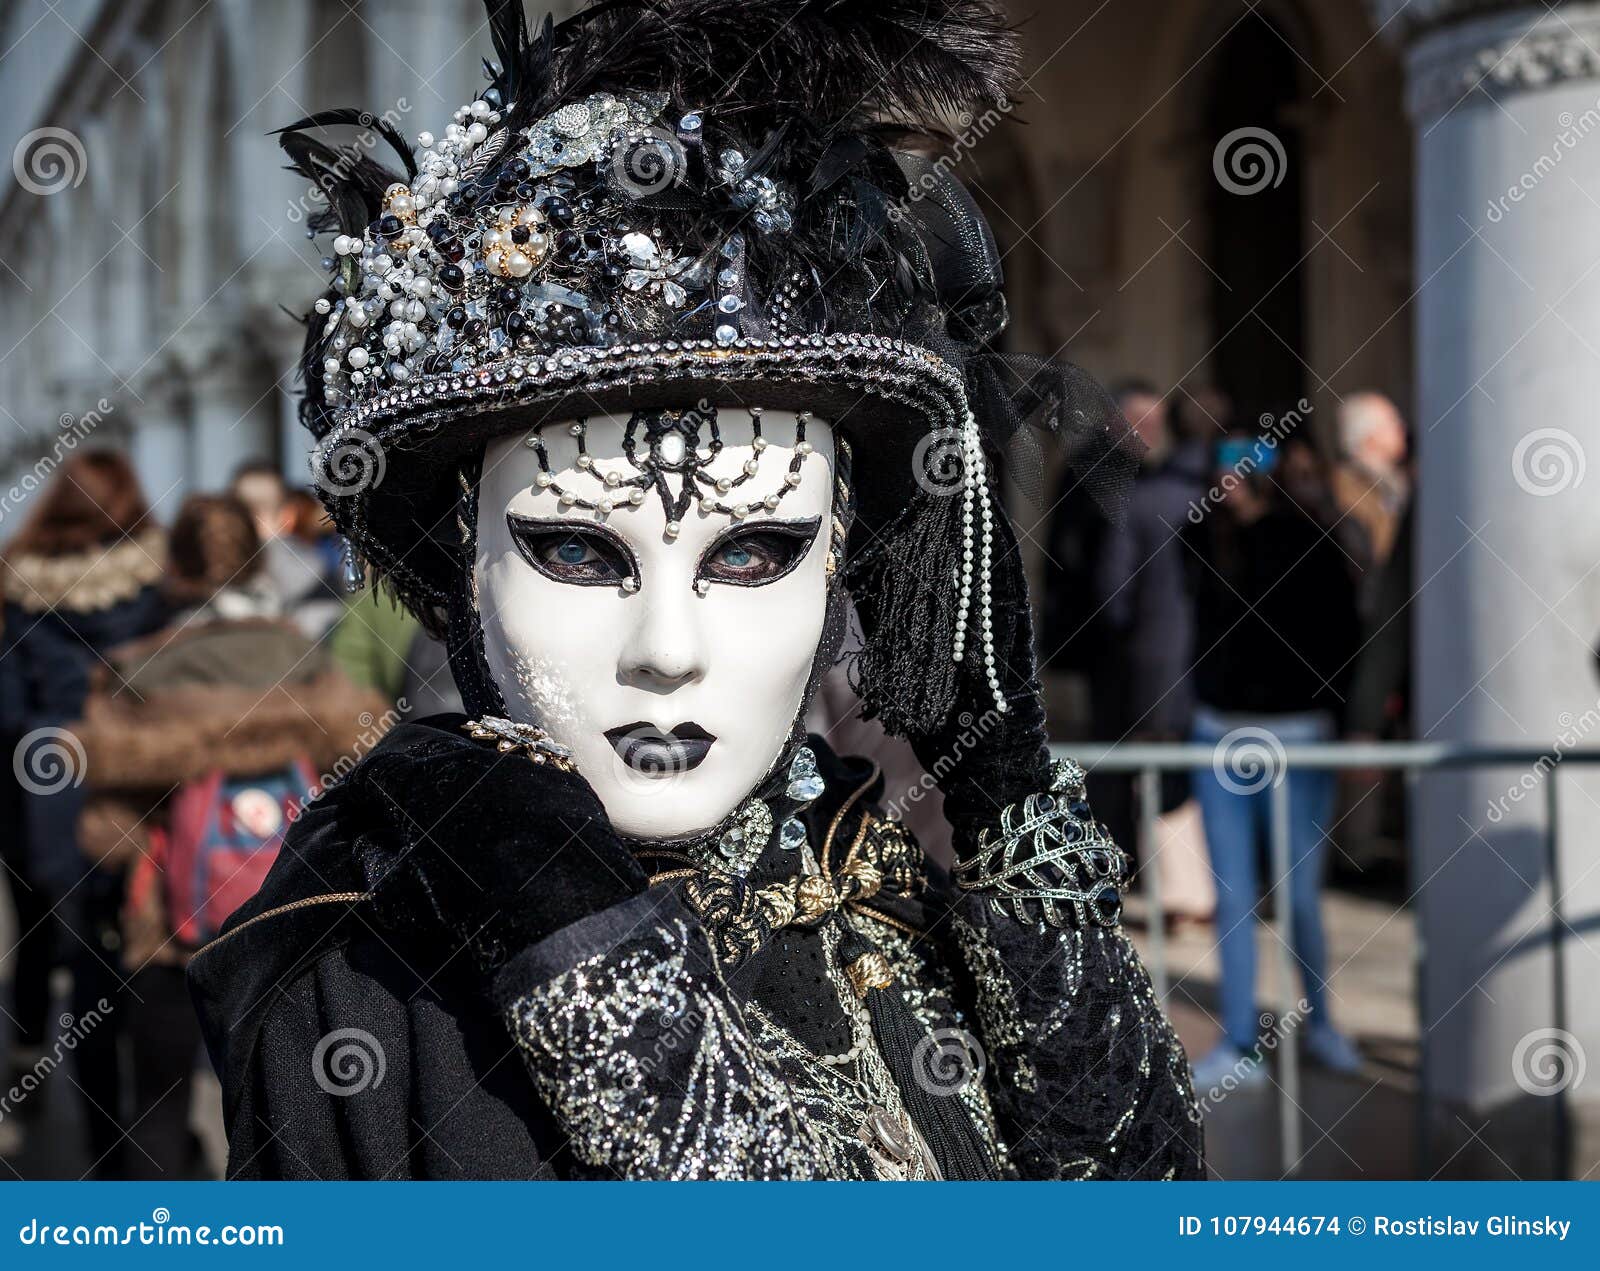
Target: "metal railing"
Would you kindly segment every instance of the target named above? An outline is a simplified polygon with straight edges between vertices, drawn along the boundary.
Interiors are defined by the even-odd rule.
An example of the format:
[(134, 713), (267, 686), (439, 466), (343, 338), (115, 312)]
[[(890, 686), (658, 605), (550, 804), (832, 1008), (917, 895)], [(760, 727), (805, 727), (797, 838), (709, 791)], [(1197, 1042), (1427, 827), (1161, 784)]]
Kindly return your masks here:
[[(1287, 1012), (1296, 1009), (1293, 913), (1286, 890), (1291, 869), (1289, 783), (1282, 779), (1291, 770), (1384, 770), (1404, 773), (1410, 803), (1424, 773), (1495, 767), (1545, 768), (1543, 787), (1545, 811), (1545, 864), (1550, 887), (1553, 1027), (1566, 1030), (1566, 992), (1563, 947), (1566, 924), (1563, 916), (1559, 844), (1557, 764), (1600, 765), (1600, 749), (1566, 750), (1482, 746), (1449, 742), (1326, 742), (1265, 745), (1252, 750), (1252, 778), (1270, 792), (1269, 855), (1271, 874), (1267, 893), (1273, 897), (1280, 979)], [(1051, 747), (1056, 758), (1073, 758), (1091, 772), (1134, 774), (1137, 778), (1139, 818), (1139, 873), (1148, 910), (1148, 967), (1156, 992), (1165, 1004), (1169, 987), (1159, 856), (1155, 841), (1162, 773), (1212, 769), (1221, 744), (1197, 743), (1062, 743)], [(1426, 1174), (1430, 1158), (1431, 1104), (1429, 1081), (1426, 987), (1427, 933), (1418, 928), (1414, 956), (1416, 1007), (1419, 1024), (1418, 1101), (1416, 1126), (1419, 1173)], [(1293, 1177), (1302, 1157), (1299, 1062), (1293, 1043), (1279, 1047), (1280, 1136), (1283, 1173)], [(1570, 1159), (1570, 1118), (1564, 1092), (1555, 1093), (1555, 1160), (1564, 1172)]]

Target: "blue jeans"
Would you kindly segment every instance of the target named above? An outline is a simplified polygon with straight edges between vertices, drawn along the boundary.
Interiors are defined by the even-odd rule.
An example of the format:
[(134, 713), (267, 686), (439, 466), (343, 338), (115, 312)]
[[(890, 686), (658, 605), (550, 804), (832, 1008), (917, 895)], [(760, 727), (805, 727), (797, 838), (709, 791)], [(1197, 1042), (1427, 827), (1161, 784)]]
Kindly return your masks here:
[[(1227, 1040), (1246, 1053), (1257, 1047), (1261, 1030), (1255, 1004), (1256, 958), (1255, 909), (1259, 890), (1258, 845), (1269, 843), (1272, 787), (1259, 770), (1245, 766), (1219, 771), (1215, 764), (1193, 770), (1193, 789), (1200, 806), (1216, 888), (1216, 924), (1221, 960), (1220, 1010)], [(1310, 1026), (1326, 1023), (1326, 946), (1319, 901), (1324, 865), (1324, 845), (1334, 808), (1336, 784), (1333, 772), (1295, 769), (1288, 775), (1290, 873), (1287, 890), (1292, 914), (1294, 953), (1301, 971)], [(1202, 708), (1197, 714), (1192, 739), (1211, 746), (1244, 728), (1257, 745), (1272, 745), (1267, 733), (1282, 743), (1322, 741), (1331, 737), (1331, 720), (1318, 713), (1256, 717), (1224, 716)]]

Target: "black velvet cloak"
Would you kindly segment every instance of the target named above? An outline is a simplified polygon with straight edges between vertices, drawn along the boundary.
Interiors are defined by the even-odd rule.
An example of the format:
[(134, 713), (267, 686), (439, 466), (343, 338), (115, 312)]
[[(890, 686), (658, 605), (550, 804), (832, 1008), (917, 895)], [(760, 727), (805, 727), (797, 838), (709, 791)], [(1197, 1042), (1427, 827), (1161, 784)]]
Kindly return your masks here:
[[(579, 877), (580, 854), (555, 854), (535, 883), (571, 905), (570, 923), (489, 971), (456, 946), (393, 921), (382, 892), (420, 836), (442, 836), (452, 859), (470, 864), (484, 835), (508, 831), (535, 841), (562, 818), (532, 763), (465, 738), (452, 717), (397, 728), (348, 777), (305, 811), (263, 889), (192, 962), (190, 982), (224, 1091), (232, 1177), (317, 1179), (1057, 1177), (1190, 1178), (1203, 1175), (1200, 1121), (1182, 1051), (1122, 930), (1093, 923), (1059, 930), (1016, 922), (980, 893), (957, 894), (928, 873), (913, 842), (872, 806), (882, 784), (874, 764), (838, 758), (812, 738), (826, 792), (803, 813), (809, 843), (798, 852), (772, 844), (731, 892), (692, 864), (613, 878)], [(881, 1015), (868, 1016), (843, 970), (867, 951), (887, 960), (906, 1045), (885, 1044)], [(754, 888), (778, 893), (808, 870), (823, 915), (805, 922), (749, 922)]]

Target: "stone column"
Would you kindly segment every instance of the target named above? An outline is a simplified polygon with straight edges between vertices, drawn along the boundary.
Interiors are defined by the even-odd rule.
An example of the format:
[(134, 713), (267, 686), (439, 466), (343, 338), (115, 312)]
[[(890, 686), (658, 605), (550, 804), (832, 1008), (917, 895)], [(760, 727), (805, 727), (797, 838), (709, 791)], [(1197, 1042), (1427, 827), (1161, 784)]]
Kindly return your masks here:
[(276, 459), (278, 430), (274, 384), (249, 361), (218, 356), (214, 362), (196, 367), (192, 376), (192, 478), (199, 491), (216, 491), (225, 488), (238, 466), (247, 461)]
[[(381, 114), (392, 110), (402, 116), (397, 125), (409, 137), (424, 129), (440, 133), (453, 112), (485, 87), (481, 61), (494, 55), (481, 0), (364, 0), (362, 15), (368, 32), (369, 108)], [(549, 12), (558, 22), (581, 7), (577, 0), (533, 1), (526, 5), (529, 28), (536, 32)]]
[(365, 0), (363, 15), (368, 37), (367, 60), (369, 76), (368, 108), (381, 115), (391, 113), (401, 131), (409, 137), (424, 129), (441, 133), (453, 110), (470, 99), (484, 85), (480, 59), (493, 53), (481, 4), (464, 0)]
[[(1600, 234), (1600, 3), (1508, 4), (1482, 0), (1370, 0), (1376, 21), (1407, 43), (1408, 107), (1416, 135), (1416, 297), (1418, 485), (1415, 632), (1415, 725), (1419, 738), (1549, 749), (1544, 763), (1425, 778), (1413, 808), (1412, 871), (1426, 961), (1421, 989), (1425, 1086), (1437, 1102), (1435, 1167), (1461, 1146), (1450, 1173), (1544, 1176), (1597, 1160), (1592, 1126), (1600, 1098), (1600, 867), (1594, 848), (1600, 812), (1600, 771), (1559, 761), (1571, 749), (1600, 747), (1600, 689), (1593, 652), (1600, 616)], [(1545, 835), (1553, 805), (1560, 850), (1547, 856)]]
[(275, 328), (285, 321), (278, 305), (300, 308), (311, 293), (303, 261), (315, 261), (303, 238), (307, 181), (284, 170), (286, 160), (272, 131), (312, 110), (311, 83), (313, 13), (310, 0), (282, 0), (269, 6), (244, 0), (220, 0), (214, 7), (219, 43), (218, 56), (226, 73), (226, 83), (219, 86), (214, 115), (205, 126), (226, 131), (216, 179), (220, 196), (228, 199), (229, 250), (240, 255), (228, 265), (242, 268), (219, 301), (230, 309), (226, 319), (257, 328)]
[(163, 357), (146, 369), (136, 386), (139, 397), (131, 447), (133, 461), (157, 519), (169, 524), (186, 494), (193, 488), (195, 476), (189, 417), (190, 405), (186, 373), (176, 361)]

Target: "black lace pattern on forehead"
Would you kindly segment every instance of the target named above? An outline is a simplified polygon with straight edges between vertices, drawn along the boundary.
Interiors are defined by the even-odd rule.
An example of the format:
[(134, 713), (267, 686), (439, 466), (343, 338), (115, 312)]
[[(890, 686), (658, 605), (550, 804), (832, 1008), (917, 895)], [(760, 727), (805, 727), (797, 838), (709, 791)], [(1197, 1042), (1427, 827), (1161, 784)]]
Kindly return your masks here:
[(796, 414), (791, 457), (778, 487), (757, 498), (745, 497), (745, 492), (762, 471), (762, 458), (771, 443), (763, 433), (763, 408), (747, 407), (751, 424), (753, 453), (735, 476), (717, 476), (710, 471), (724, 450), (717, 406), (701, 403), (692, 408), (633, 412), (625, 427), (621, 449), (633, 473), (625, 476), (615, 471), (599, 472), (587, 448), (588, 420), (582, 418), (566, 426), (577, 446), (576, 468), (592, 479), (595, 489), (586, 494), (559, 484), (550, 466), (548, 449), (540, 432), (531, 433), (524, 442), (536, 454), (540, 470), (535, 484), (556, 494), (562, 507), (593, 512), (602, 519), (620, 507), (642, 504), (650, 491), (655, 491), (667, 517), (667, 537), (676, 538), (684, 518), (693, 507), (705, 514), (722, 514), (738, 522), (759, 511), (775, 512), (788, 492), (799, 487), (804, 460), (815, 450), (805, 433), (812, 418), (807, 411)]

